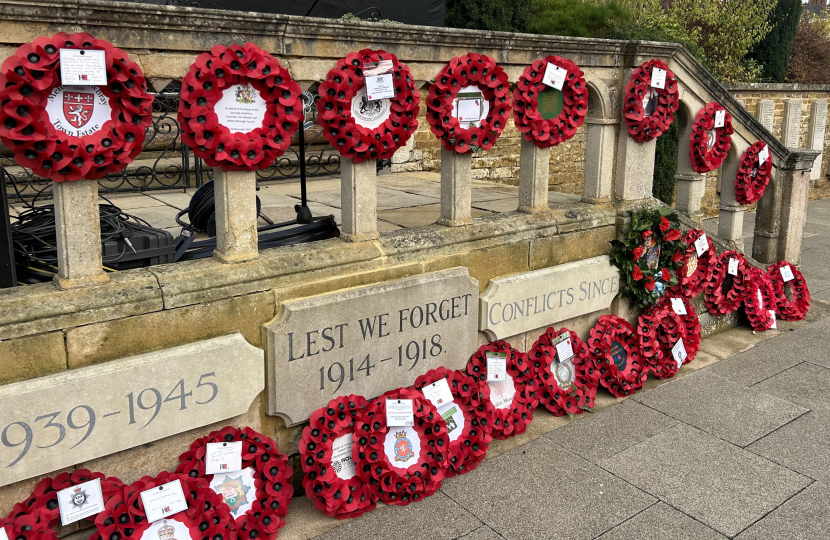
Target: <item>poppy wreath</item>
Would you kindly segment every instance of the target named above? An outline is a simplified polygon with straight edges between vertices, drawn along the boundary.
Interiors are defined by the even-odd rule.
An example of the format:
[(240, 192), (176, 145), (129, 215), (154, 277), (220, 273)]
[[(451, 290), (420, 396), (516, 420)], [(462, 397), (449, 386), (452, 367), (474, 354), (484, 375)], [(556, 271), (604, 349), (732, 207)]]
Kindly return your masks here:
[(44, 478), (35, 487), (31, 495), (22, 503), (18, 503), (12, 513), (18, 514), (24, 511), (31, 514), (40, 509), (45, 509), (49, 528), (57, 527), (60, 523), (60, 512), (57, 493), (65, 489), (96, 479), (100, 479), (102, 494), (105, 502), (120, 491), (125, 485), (116, 477), (107, 477), (99, 472), (92, 472), (86, 469), (80, 469), (73, 472), (65, 472), (53, 477)]
[[(588, 102), (588, 88), (581, 69), (571, 60), (556, 56), (550, 55), (543, 59), (535, 61), (525, 69), (513, 91), (513, 111), (514, 123), (527, 141), (532, 142), (539, 148), (549, 148), (571, 139), (584, 121)], [(538, 96), (544, 89), (553, 90), (542, 81), (549, 62), (567, 71), (562, 89), (563, 107), (557, 116), (551, 119), (544, 119), (538, 109)]]
[[(625, 122), (630, 135), (638, 142), (647, 142), (657, 137), (667, 130), (674, 120), (674, 114), (679, 107), (678, 94), (678, 86), (675, 76), (668, 68), (666, 63), (658, 59), (652, 59), (634, 70), (630, 79), (625, 88), (625, 99), (624, 112)], [(656, 109), (652, 114), (647, 116), (643, 104), (643, 99), (651, 87), (651, 74), (654, 68), (666, 70), (665, 88), (654, 88), (658, 98)]]
[[(717, 316), (726, 315), (738, 309), (744, 300), (744, 293), (745, 287), (744, 278), (748, 264), (743, 254), (734, 250), (729, 250), (718, 255), (715, 263), (712, 267), (708, 278), (704, 286), (705, 298), (705, 303), (710, 314)], [(736, 276), (728, 274), (729, 259), (738, 259), (738, 267)]]
[[(247, 427), (242, 429), (231, 426), (227, 426), (221, 430), (212, 432), (206, 436), (195, 440), (188, 451), (180, 455), (180, 462), (176, 469), (176, 474), (184, 474), (191, 478), (205, 478), (210, 488), (220, 493), (220, 497), (228, 506), (231, 517), (236, 523), (236, 530), (240, 530), (244, 523), (246, 530), (258, 530), (257, 534), (271, 538), (285, 525), (285, 518), (293, 493), (291, 478), (293, 471), (288, 465), (287, 456), (279, 453), (275, 441)], [(231, 486), (241, 497), (234, 503), (225, 499), (221, 492), (221, 485), (210, 486), (215, 476), (206, 474), (205, 460), (208, 443), (236, 442), (242, 440), (242, 465), (243, 471), (239, 473), (239, 478), (244, 478), (244, 471), (250, 467), (253, 486), (246, 485), (245, 481), (240, 479)], [(224, 481), (234, 481), (231, 477), (234, 473), (230, 473)], [(247, 504), (252, 505), (244, 512), (239, 512)], [(254, 493), (247, 493), (253, 487)]]
[(735, 194), (737, 202), (744, 205), (755, 203), (761, 198), (771, 178), (772, 159), (769, 155), (763, 165), (759, 164), (759, 153), (767, 146), (765, 142), (759, 141), (748, 148), (742, 155), (735, 179)]
[(3, 529), (6, 535), (9, 540), (57, 540), (57, 534), (49, 526), (50, 517), (47, 509), (42, 507), (33, 510), (32, 513), (28, 513), (24, 507), (18, 503), (12, 511), (6, 518), (0, 519), (0, 529)]
[[(303, 485), (307, 496), (314, 501), (315, 507), (327, 516), (342, 519), (357, 517), (375, 508), (378, 495), (377, 490), (362, 481), (357, 474), (357, 468), (370, 465), (355, 462), (355, 475), (350, 478), (342, 478), (338, 474), (348, 460), (353, 459), (354, 451), (335, 464), (333, 460), (333, 447), (336, 440), (342, 437), (351, 437), (354, 432), (357, 419), (369, 403), (365, 398), (355, 395), (337, 397), (326, 406), (316, 411), (311, 416), (310, 425), (304, 428), (299, 447), (304, 472)], [(375, 487), (379, 484), (378, 480), (372, 478)]]
[(650, 371), (659, 379), (669, 378), (675, 375), (679, 367), (672, 354), (672, 350), (679, 340), (683, 340), (686, 356), (682, 364), (687, 364), (693, 360), (700, 347), (701, 329), (696, 312), (686, 297), (679, 296), (683, 303), (686, 311), (686, 315), (679, 315), (672, 309), (670, 297), (666, 297), (643, 313), (638, 319), (637, 334), (642, 356), (648, 364)]
[[(433, 494), (440, 488), (449, 464), (449, 441), (445, 423), (432, 404), (420, 391), (413, 388), (403, 388), (388, 392), (369, 403), (356, 422), (355, 442), (358, 447), (352, 451), (359, 458), (355, 461), (364, 465), (357, 467), (357, 472), (363, 482), (377, 490), (379, 499), (390, 505), (407, 505)], [(386, 399), (412, 399), (415, 425), (411, 429), (418, 434), (420, 451), (416, 461), (407, 466), (405, 462), (415, 456), (413, 443), (406, 436), (406, 428), (388, 427), (386, 421)], [(390, 434), (395, 437), (394, 450), (409, 453), (401, 456), (404, 467), (398, 467), (391, 462), (384, 449), (386, 439)]]
[[(178, 111), (178, 120), (182, 128), (182, 141), (193, 149), (195, 155), (204, 160), (207, 165), (229, 171), (250, 171), (266, 168), (285, 152), (303, 116), (302, 89), (272, 55), (249, 42), (244, 45), (217, 45), (197, 57), (183, 81)], [(262, 125), (248, 132), (231, 132), (229, 128), (220, 123), (215, 108), (225, 92), (237, 85), (237, 99), (254, 100), (254, 96), (242, 96), (238, 92), (251, 86), (267, 104)]]
[[(338, 60), (336, 67), (329, 71), (326, 80), (321, 83), (318, 90), (320, 98), (317, 102), (318, 120), (327, 141), (344, 157), (360, 163), (370, 159), (390, 159), (397, 149), (405, 145), (418, 126), (420, 96), (408, 68), (398, 60), (394, 54), (381, 50), (364, 49), (356, 53), (349, 53), (345, 58)], [(352, 113), (352, 100), (365, 85), (363, 70), (364, 64), (378, 62), (382, 60), (392, 60), (395, 83), (395, 98), (389, 98), (390, 115), (383, 123), (373, 129), (358, 125)]]
[[(810, 306), (810, 294), (804, 276), (797, 268), (786, 261), (781, 261), (770, 266), (767, 272), (772, 283), (775, 294), (776, 311), (780, 319), (787, 321), (795, 321), (802, 320), (806, 315)], [(786, 266), (790, 267), (794, 277), (790, 282), (785, 283), (780, 270)], [(786, 284), (791, 286), (791, 301), (786, 292)]]
[[(533, 345), (528, 355), (531, 366), (540, 387), (537, 393), (540, 401), (554, 416), (574, 415), (581, 414), (584, 410), (593, 411), (597, 387), (595, 376), (595, 369), (586, 346), (573, 331), (563, 328), (557, 331), (551, 326)], [(570, 337), (574, 356), (571, 360), (571, 365), (559, 363), (554, 367), (558, 352), (552, 342), (565, 331)], [(558, 370), (564, 366), (568, 378), (560, 377)]]
[(592, 329), (587, 343), (588, 351), (594, 364), (595, 373), (598, 383), (607, 389), (617, 398), (626, 396), (634, 392), (642, 386), (646, 380), (648, 366), (641, 353), (639, 343), (633, 326), (625, 320), (615, 315), (602, 315)]
[[(126, 487), (108, 500), (103, 511), (95, 517), (96, 533), (91, 536), (89, 540), (141, 540), (151, 527), (160, 526), (159, 534), (150, 534), (146, 540), (151, 540), (170, 536), (161, 534), (164, 527), (173, 528), (166, 522), (173, 521), (182, 523), (188, 530), (191, 540), (232, 540), (236, 538), (243, 539), (242, 531), (234, 531), (234, 520), (221, 495), (214, 492), (209, 486), (206, 478), (197, 478), (182, 474), (171, 473), (164, 471), (154, 478), (146, 476)], [(177, 480), (181, 481), (183, 494), (187, 504), (187, 510), (167, 517), (164, 521), (148, 522), (140, 493)], [(245, 540), (253, 540), (257, 536), (244, 536)]]
[[(492, 437), (501, 440), (524, 433), (533, 418), (533, 411), (538, 405), (538, 384), (534, 376), (527, 354), (519, 351), (502, 339), (480, 347), (472, 356), (466, 366), (466, 372), (475, 379), (481, 387), (488, 386), (490, 402), (494, 405)], [(507, 374), (511, 381), (502, 383), (493, 383), (502, 385), (495, 390), (487, 380), (487, 352), (503, 353), (507, 355), (506, 360)], [(508, 384), (512, 385), (514, 393), (511, 401), (508, 404), (509, 392), (501, 392)]]
[(677, 220), (677, 214), (669, 208), (662, 207), (653, 210), (646, 208), (636, 211), (629, 211), (631, 219), (623, 241), (611, 240), (610, 260), (620, 271), (620, 294), (636, 305), (645, 307), (658, 301), (669, 287), (677, 284), (677, 271), (687, 247), (681, 236)]
[(449, 467), (446, 472), (446, 477), (449, 478), (472, 471), (483, 461), (492, 439), (491, 433), (494, 408), (490, 400), (489, 386), (477, 384), (476, 380), (464, 372), (449, 370), (443, 367), (438, 367), (418, 377), (415, 382), (414, 387), (419, 390), (441, 379), (446, 378), (456, 406), (459, 408), (464, 417), (464, 427), (454, 441), (449, 433)]
[[(689, 145), (689, 154), (692, 167), (694, 171), (701, 174), (717, 169), (724, 161), (731, 146), (731, 136), (733, 132), (731, 121), (731, 115), (719, 103), (711, 102), (698, 111), (693, 124)], [(723, 127), (715, 128), (715, 116), (718, 110), (725, 110), (725, 121)], [(708, 148), (709, 132), (714, 131), (715, 139), (712, 148)]]
[[(13, 151), (16, 162), (21, 166), (30, 168), (35, 174), (58, 182), (100, 178), (122, 170), (141, 152), (146, 129), (152, 121), (152, 97), (147, 91), (145, 78), (139, 66), (128, 58), (126, 53), (105, 40), (98, 40), (85, 33), (69, 35), (61, 32), (50, 38), (41, 37), (19, 47), (15, 53), (3, 62), (0, 78), (0, 140)], [(60, 49), (105, 50), (107, 85), (96, 88), (108, 99), (111, 115), (98, 130), (79, 137), (57, 129), (50, 120), (47, 111), (48, 97), (61, 85), (60, 64)], [(74, 121), (66, 120), (78, 130), (91, 121), (98, 97), (82, 91), (75, 96), (80, 103), (82, 97), (93, 100), (92, 106), (75, 104)], [(71, 111), (64, 102), (64, 111)]]
[(755, 267), (748, 266), (744, 278), (745, 287), (744, 296), (745, 312), (754, 331), (765, 331), (771, 329), (776, 321), (774, 314), (776, 310), (776, 294), (770, 276), (764, 271)]
[(690, 229), (683, 238), (683, 242), (687, 245), (686, 251), (680, 261), (679, 267), (676, 271), (678, 282), (669, 290), (673, 295), (691, 298), (699, 294), (708, 278), (711, 267), (714, 266), (717, 256), (712, 239), (707, 236), (708, 249), (701, 256), (697, 255), (695, 243), (705, 232), (699, 229)]
[[(473, 53), (469, 53), (463, 56), (453, 58), (436, 76), (436, 82), (430, 86), (427, 101), (427, 120), (434, 135), (439, 138), (444, 148), (448, 151), (463, 153), (473, 150), (490, 150), (506, 127), (511, 108), (508, 76), (500, 66), (490, 57)], [(486, 118), (482, 119), (479, 127), (462, 128), (458, 119), (452, 115), (454, 99), (462, 88), (474, 85), (481, 90), (483, 98), (488, 101), (489, 109)]]

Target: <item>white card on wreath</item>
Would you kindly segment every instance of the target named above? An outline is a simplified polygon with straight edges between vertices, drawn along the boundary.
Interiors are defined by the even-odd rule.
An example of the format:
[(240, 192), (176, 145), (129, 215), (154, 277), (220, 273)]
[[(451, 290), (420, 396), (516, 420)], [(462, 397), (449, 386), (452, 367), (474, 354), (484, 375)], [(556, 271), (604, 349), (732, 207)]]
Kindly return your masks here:
[(725, 118), (726, 110), (722, 109), (715, 112), (715, 119), (714, 128), (721, 128), (725, 126)]
[(410, 427), (414, 425), (413, 401), (410, 399), (386, 399), (386, 416), (387, 426), (392, 427)]
[(738, 267), (739, 263), (738, 259), (732, 258), (730, 258), (728, 264), (728, 274), (735, 276), (739, 275), (738, 274)]
[(91, 516), (98, 514), (104, 510), (104, 504), (100, 479), (96, 479), (59, 491), (57, 497), (61, 521), (61, 525), (65, 526)]
[(698, 257), (702, 256), (709, 248), (708, 240), (705, 234), (701, 234), (701, 235), (694, 243)]
[(776, 314), (774, 310), (768, 310), (772, 318), (772, 322), (771, 329), (777, 329), (777, 323)]
[(151, 523), (178, 513), (187, 510), (188, 507), (180, 480), (176, 480), (141, 492), (140, 495), (144, 508), (147, 520)]
[(2, 526), (0, 526), (0, 540), (9, 540), (6, 531), (5, 533), (5, 528)]
[(356, 476), (356, 467), (352, 457), (353, 439), (353, 433), (350, 432), (335, 439), (332, 445), (332, 450), (331, 463), (337, 477), (344, 480), (348, 480)]
[(762, 166), (766, 161), (769, 157), (769, 150), (768, 146), (765, 146), (759, 151), (758, 156), (759, 162), (759, 166)]
[(422, 388), (422, 392), (427, 399), (437, 408), (441, 407), (453, 401), (454, 399), (450, 389), (446, 378), (443, 378), (433, 383), (429, 384)]
[(61, 81), (62, 86), (107, 86), (107, 77), (105, 51), (101, 50), (60, 49)]
[(485, 354), (487, 365), (487, 382), (504, 382), (507, 378), (506, 365), (507, 357), (507, 353), (487, 352)]
[(672, 354), (674, 359), (677, 363), (677, 367), (680, 368), (687, 357), (685, 346), (682, 339), (679, 339), (672, 349)]
[(564, 362), (573, 358), (574, 356), (574, 352), (572, 346), (571, 339), (572, 338), (568, 337), (561, 342), (556, 343), (557, 357), (560, 363)]
[(363, 72), (368, 101), (374, 101), (382, 99), (390, 99), (395, 97), (395, 91), (393, 70), (394, 66), (392, 60), (382, 60), (378, 62), (364, 63)]
[(663, 68), (654, 67), (652, 71), (651, 77), (651, 81), (650, 86), (656, 88), (661, 89), (665, 89), (665, 84), (667, 72)]
[(205, 464), (206, 474), (217, 474), (241, 471), (242, 467), (242, 441), (236, 441), (234, 442), (207, 443), (206, 448)]
[(567, 74), (567, 70), (551, 62), (548, 62), (542, 82), (547, 85), (557, 90), (562, 90)]
[(790, 266), (791, 265), (785, 265), (780, 268), (780, 272), (783, 279), (785, 283), (790, 281), (794, 279), (794, 275)]
[(674, 297), (670, 299), (673, 311), (678, 315), (687, 315), (687, 311), (684, 303), (682, 299)]

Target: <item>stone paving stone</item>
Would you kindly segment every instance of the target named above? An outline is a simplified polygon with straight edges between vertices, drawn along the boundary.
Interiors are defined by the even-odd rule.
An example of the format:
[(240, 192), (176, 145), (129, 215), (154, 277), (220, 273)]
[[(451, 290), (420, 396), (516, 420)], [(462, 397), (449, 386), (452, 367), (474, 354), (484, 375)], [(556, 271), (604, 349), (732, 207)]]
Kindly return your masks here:
[(459, 540), (503, 540), (503, 537), (499, 535), (487, 526), (483, 526), (468, 534), (457, 539)]
[(811, 478), (824, 481), (830, 483), (830, 414), (823, 412), (810, 412), (764, 437), (746, 448), (746, 449)]
[(598, 540), (725, 540), (726, 537), (710, 528), (661, 502), (644, 511), (599, 537)]
[[(440, 203), (426, 205), (407, 208), (402, 208), (378, 211), (378, 218), (403, 227), (408, 228), (434, 224), (440, 216)], [(470, 215), (474, 218), (493, 214), (490, 212), (473, 208)]]
[(451, 499), (470, 511), (501, 536), (509, 540), (594, 538), (641, 511), (655, 502), (654, 498), (542, 437), (533, 442), (497, 458), (487, 460), (471, 473), (445, 481), (443, 490)]
[[(752, 387), (752, 389), (772, 395), (813, 410), (830, 411), (830, 370), (824, 367), (816, 365), (808, 361), (797, 365)], [(807, 358), (812, 360), (812, 356)]]
[[(599, 463), (604, 469), (657, 497), (671, 506), (727, 536), (735, 535), (811, 483), (810, 479), (698, 430), (691, 426), (680, 424)], [(707, 403), (707, 398), (703, 396), (698, 405)]]
[(579, 421), (552, 431), (547, 435), (552, 441), (591, 462), (596, 462), (609, 457), (676, 424), (677, 421), (655, 410), (629, 399), (593, 415), (587, 415)]
[(830, 534), (830, 514), (827, 509), (830, 505), (830, 486), (824, 483), (816, 482), (737, 536), (737, 540), (759, 540), (776, 539), (799, 540), (815, 540), (828, 538)]
[(195, 190), (191, 190), (191, 193), (186, 193), (179, 191), (164, 191), (154, 192), (156, 191), (148, 192), (146, 195), (167, 205), (172, 206), (178, 209), (183, 209), (189, 207), (192, 196)]
[(642, 394), (635, 394), (631, 399), (662, 412), (680, 421), (694, 426), (715, 436), (740, 446), (745, 446), (807, 412), (805, 408), (764, 393), (755, 387), (751, 389), (729, 380), (701, 370)]
[(492, 211), (490, 212), (504, 213), (516, 211), (518, 207), (518, 195), (515, 197), (491, 201), (479, 202), (474, 202), (473, 207), (478, 209)]
[[(140, 215), (140, 212), (134, 212), (134, 210), (155, 207), (165, 207), (165, 203), (150, 196), (143, 194), (137, 194), (131, 193), (127, 194), (107, 193), (102, 192), (101, 194), (114, 205), (131, 214)], [(47, 201), (38, 201), (38, 205), (45, 204), (52, 204), (51, 199)], [(106, 204), (105, 199), (99, 198), (99, 203)]]
[(802, 357), (795, 355), (762, 354), (760, 348), (754, 348), (716, 363), (709, 367), (707, 371), (745, 386), (751, 386), (768, 378), (784, 371), (803, 361)]
[(317, 537), (320, 540), (361, 540), (377, 538), (381, 539), (405, 538), (409, 540), (426, 540), (455, 539), (480, 527), (482, 523), (474, 516), (445, 495), (439, 492), (421, 501), (402, 507), (394, 506), (384, 507), (381, 502), (376, 510), (353, 520), (349, 520), (346, 524)]

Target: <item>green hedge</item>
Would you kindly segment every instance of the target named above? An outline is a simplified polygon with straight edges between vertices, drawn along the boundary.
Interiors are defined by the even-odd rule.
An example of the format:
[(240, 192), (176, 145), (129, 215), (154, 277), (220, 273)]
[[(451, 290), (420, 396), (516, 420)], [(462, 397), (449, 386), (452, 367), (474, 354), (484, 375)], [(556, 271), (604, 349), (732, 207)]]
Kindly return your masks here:
[(672, 205), (674, 199), (675, 183), (675, 175), (677, 170), (678, 144), (679, 133), (677, 119), (671, 125), (656, 141), (654, 175), (652, 192), (653, 196), (668, 205)]
[(533, 0), (446, 0), (445, 7), (446, 7), (445, 24), (449, 27), (457, 28), (515, 32), (526, 32), (531, 17)]

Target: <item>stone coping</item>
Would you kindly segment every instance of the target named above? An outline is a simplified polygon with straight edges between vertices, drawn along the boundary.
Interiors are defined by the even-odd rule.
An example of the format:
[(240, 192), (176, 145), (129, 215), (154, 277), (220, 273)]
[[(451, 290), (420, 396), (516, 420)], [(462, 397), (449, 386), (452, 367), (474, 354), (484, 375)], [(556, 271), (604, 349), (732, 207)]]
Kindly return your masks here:
[(724, 86), (731, 91), (762, 91), (785, 92), (830, 92), (830, 84), (813, 84), (791, 83), (780, 83), (748, 82), (746, 83), (725, 83)]

